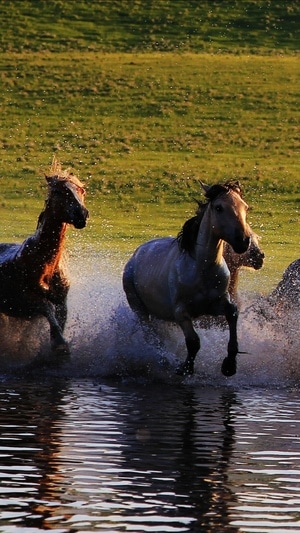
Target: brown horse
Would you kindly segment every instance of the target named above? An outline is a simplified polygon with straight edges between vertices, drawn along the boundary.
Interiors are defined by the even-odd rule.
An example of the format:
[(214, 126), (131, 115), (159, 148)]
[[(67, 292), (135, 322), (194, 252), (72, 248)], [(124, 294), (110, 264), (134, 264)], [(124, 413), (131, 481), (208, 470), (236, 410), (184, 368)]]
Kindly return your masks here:
[(230, 279), (228, 291), (232, 301), (239, 305), (237, 290), (239, 273), (242, 268), (247, 268), (257, 270), (262, 268), (264, 261), (265, 255), (259, 246), (259, 238), (257, 234), (250, 230), (250, 243), (247, 251), (241, 254), (237, 254), (227, 242), (224, 242), (223, 255), (230, 272)]
[(45, 203), (45, 207), (39, 217), (36, 232), (21, 244), (0, 244), (0, 312), (7, 316), (16, 317), (28, 320), (41, 316), (46, 317), (50, 325), (50, 334), (52, 350), (58, 353), (69, 354), (68, 344), (63, 336), (63, 332), (67, 316), (67, 306), (66, 301), (69, 288), (69, 282), (63, 268), (63, 254), (66, 230), (69, 223), (78, 229), (85, 228), (88, 212), (84, 204), (85, 191), (80, 181), (71, 173), (66, 171), (50, 176), (45, 176), (48, 184), (48, 196)]

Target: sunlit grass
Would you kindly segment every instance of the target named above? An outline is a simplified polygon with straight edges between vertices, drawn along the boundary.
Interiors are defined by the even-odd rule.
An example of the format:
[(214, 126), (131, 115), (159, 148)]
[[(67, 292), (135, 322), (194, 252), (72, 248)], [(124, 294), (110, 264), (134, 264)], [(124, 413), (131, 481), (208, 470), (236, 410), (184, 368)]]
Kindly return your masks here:
[[(208, 183), (234, 178), (241, 180), (250, 207), (249, 218), (253, 228), (262, 236), (262, 244), (267, 253), (266, 273), (278, 275), (289, 262), (298, 256), (299, 194), (299, 75), (296, 40), (296, 14), (294, 1), (280, 5), (259, 1), (233, 4), (230, 11), (221, 2), (178, 2), (171, 4), (159, 0), (149, 11), (147, 3), (133, 2), (130, 13), (124, 11), (125, 1), (95, 3), (93, 14), (89, 2), (4, 2), (0, 0), (0, 18), (7, 30), (2, 34), (0, 60), (1, 124), (0, 142), (1, 154), (0, 181), (1, 241), (20, 240), (34, 231), (38, 214), (42, 209), (46, 191), (43, 175), (48, 169), (54, 153), (65, 167), (70, 165), (87, 185), (87, 202), (91, 215), (88, 227), (82, 232), (69, 232), (70, 247), (90, 243), (96, 248), (127, 255), (142, 241), (161, 235), (176, 235), (185, 219), (193, 214), (195, 205), (193, 198), (201, 197), (200, 179)], [(250, 32), (245, 23), (246, 3), (252, 24)], [(203, 32), (188, 33), (187, 28), (198, 27), (201, 18)], [(128, 25), (123, 24), (122, 11), (126, 14)]]

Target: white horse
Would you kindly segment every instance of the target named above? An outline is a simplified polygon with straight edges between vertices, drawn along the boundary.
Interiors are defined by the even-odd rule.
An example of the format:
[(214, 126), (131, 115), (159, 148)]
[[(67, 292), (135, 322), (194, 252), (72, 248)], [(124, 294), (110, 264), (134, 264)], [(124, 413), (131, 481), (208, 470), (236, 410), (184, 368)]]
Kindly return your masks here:
[(236, 373), (236, 356), (238, 352), (237, 329), (238, 314), (236, 305), (231, 302), (228, 292), (229, 278), (229, 270), (223, 258), (223, 241), (229, 242), (236, 253), (243, 253), (248, 249), (250, 238), (250, 230), (246, 221), (247, 205), (241, 196), (241, 189), (238, 182), (228, 182), (224, 184), (217, 184), (210, 187), (202, 184), (207, 200), (205, 204), (199, 203), (196, 216), (186, 221), (177, 238), (168, 237), (152, 240), (141, 245), (126, 264), (123, 275), (123, 285), (130, 307), (143, 320), (147, 320), (150, 315), (163, 320), (176, 322), (184, 333), (188, 354), (184, 363), (178, 371), (182, 375), (193, 374), (195, 357), (200, 347), (200, 339), (193, 326), (192, 320), (202, 315), (225, 315), (229, 326), (228, 356), (223, 360), (222, 369), (223, 375), (230, 376)]

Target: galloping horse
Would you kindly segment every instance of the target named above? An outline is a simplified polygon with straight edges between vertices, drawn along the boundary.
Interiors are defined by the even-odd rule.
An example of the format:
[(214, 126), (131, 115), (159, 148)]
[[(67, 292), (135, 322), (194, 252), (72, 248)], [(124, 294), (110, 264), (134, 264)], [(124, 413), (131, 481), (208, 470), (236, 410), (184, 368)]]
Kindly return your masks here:
[(230, 280), (228, 290), (231, 300), (232, 301), (239, 305), (237, 289), (239, 272), (243, 268), (258, 270), (262, 268), (264, 261), (265, 255), (259, 246), (259, 238), (257, 234), (250, 230), (250, 243), (247, 251), (241, 254), (237, 254), (227, 242), (224, 243), (223, 256), (230, 272)]
[(68, 344), (63, 336), (63, 332), (67, 316), (67, 309), (66, 300), (69, 288), (69, 282), (63, 268), (63, 253), (66, 230), (68, 225), (72, 224), (75, 228), (80, 229), (85, 227), (88, 215), (88, 211), (84, 205), (85, 192), (82, 184), (73, 174), (66, 171), (59, 174), (45, 177), (48, 184), (48, 196), (45, 203), (45, 207), (39, 217), (36, 232), (21, 244), (0, 244), (0, 312), (8, 316), (22, 318), (28, 320), (40, 316), (46, 317), (50, 325), (50, 334), (52, 350), (58, 353), (69, 354)]
[(208, 202), (199, 204), (196, 216), (186, 221), (177, 238), (168, 237), (152, 240), (141, 245), (126, 264), (123, 275), (123, 286), (130, 307), (143, 320), (147, 320), (151, 314), (160, 319), (176, 322), (184, 333), (188, 354), (183, 366), (177, 371), (182, 375), (193, 374), (195, 357), (200, 347), (200, 340), (191, 321), (201, 315), (225, 315), (229, 326), (228, 356), (223, 360), (222, 369), (223, 375), (230, 376), (236, 373), (236, 356), (238, 352), (237, 329), (238, 314), (236, 305), (230, 301), (228, 292), (229, 270), (223, 258), (223, 241), (228, 242), (237, 254), (247, 251), (250, 240), (250, 229), (246, 221), (247, 205), (241, 197), (241, 189), (238, 182), (228, 182), (224, 184), (217, 184), (210, 187), (202, 184)]

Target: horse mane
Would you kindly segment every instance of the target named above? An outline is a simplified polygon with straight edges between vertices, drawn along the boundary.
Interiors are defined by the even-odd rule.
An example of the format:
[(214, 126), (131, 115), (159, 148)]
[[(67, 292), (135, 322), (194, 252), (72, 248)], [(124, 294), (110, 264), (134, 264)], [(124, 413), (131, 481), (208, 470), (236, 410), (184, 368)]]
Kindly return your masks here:
[[(60, 181), (65, 181), (70, 182), (81, 188), (85, 187), (84, 186), (76, 175), (71, 171), (70, 167), (64, 170), (62, 168), (60, 161), (54, 156), (51, 164), (50, 171), (46, 176), (47, 181), (51, 183), (51, 179), (56, 183)], [(51, 189), (51, 184), (50, 187)]]
[(221, 195), (233, 191), (242, 196), (242, 191), (239, 182), (230, 180), (223, 184), (215, 184), (208, 188), (205, 188), (205, 197), (207, 198), (207, 202), (196, 201), (198, 205), (195, 216), (194, 216), (186, 221), (177, 236), (177, 241), (181, 251), (185, 251), (191, 255), (193, 255), (200, 225), (204, 214), (209, 203)]

